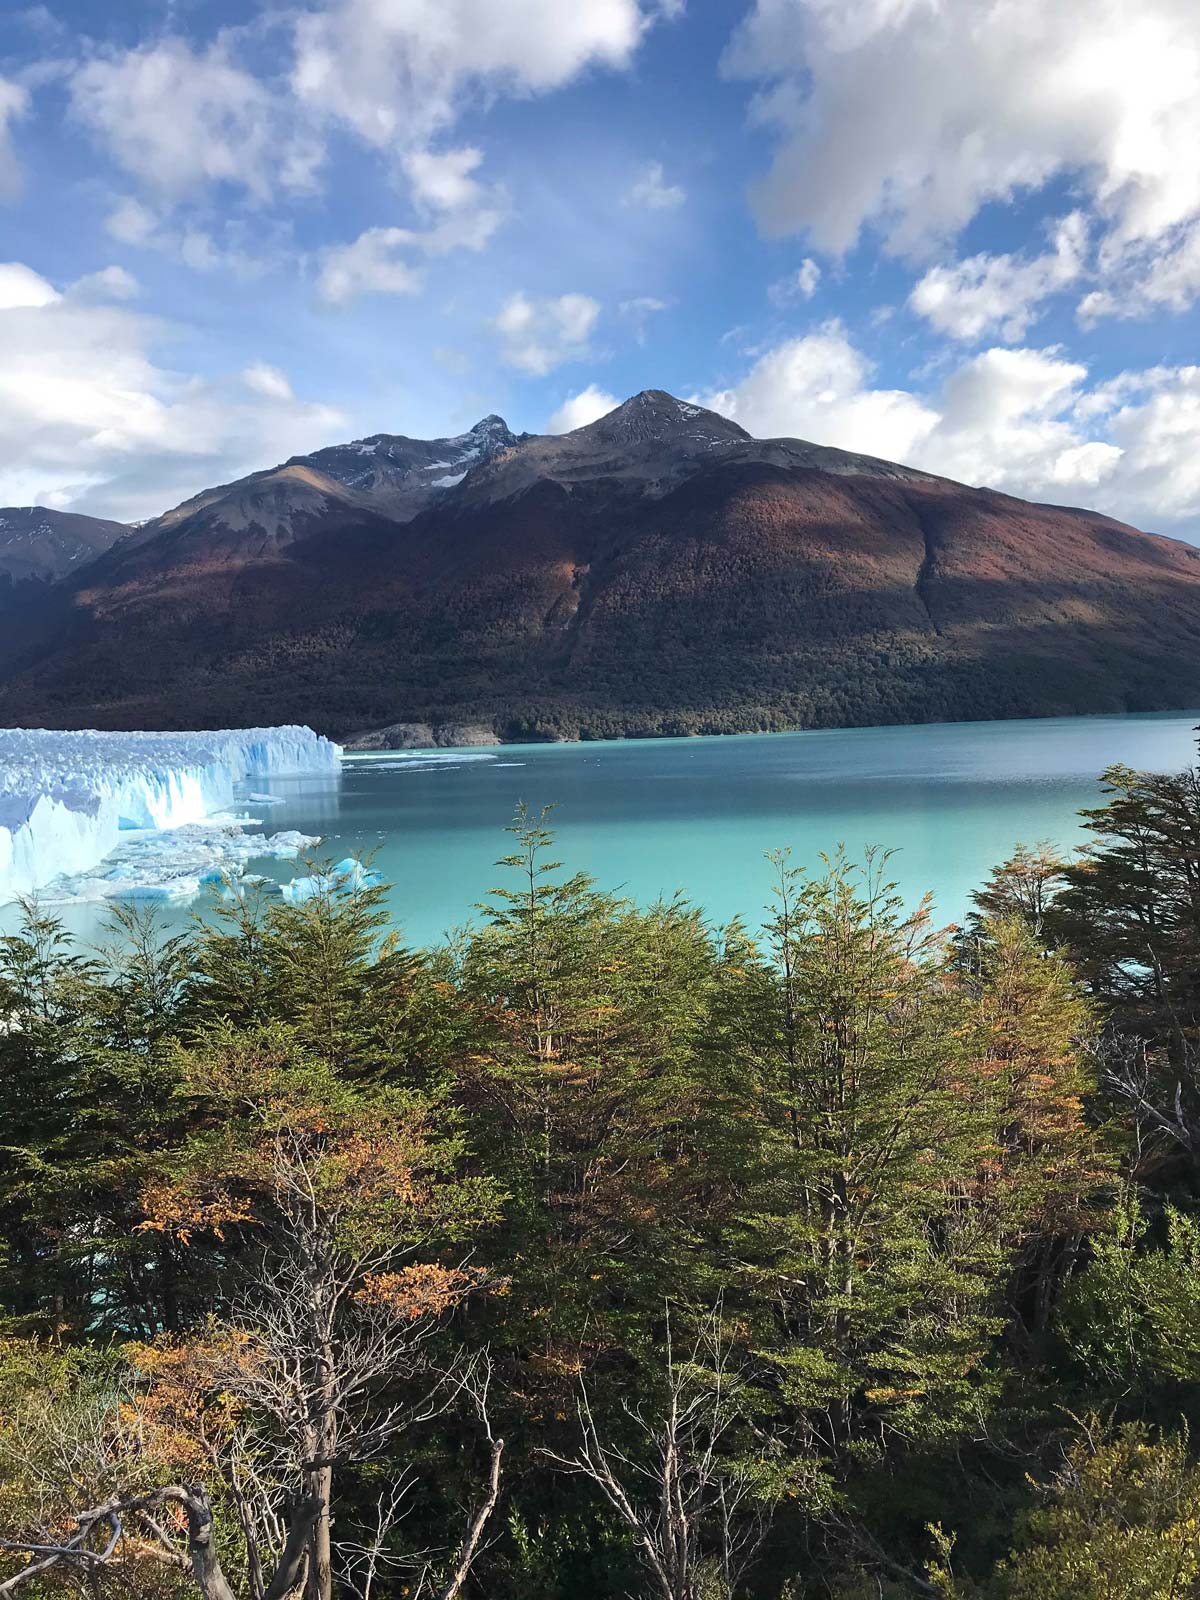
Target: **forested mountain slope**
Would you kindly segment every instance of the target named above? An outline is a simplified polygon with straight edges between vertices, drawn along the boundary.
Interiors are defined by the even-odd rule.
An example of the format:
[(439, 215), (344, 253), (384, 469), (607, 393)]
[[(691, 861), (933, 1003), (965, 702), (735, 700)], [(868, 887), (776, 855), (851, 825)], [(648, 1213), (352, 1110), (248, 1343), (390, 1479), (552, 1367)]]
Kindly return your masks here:
[(515, 436), (494, 416), (454, 441), (379, 440), (323, 451), (186, 503), (94, 563), (1, 647), (0, 721), (162, 727), (303, 721), (335, 735), (395, 722), (482, 723), (504, 738), (698, 732), (1177, 708), (1200, 703), (1200, 550), (1083, 511), (1031, 504), (873, 459), (791, 440), (756, 441), (731, 421), (658, 391), (645, 391), (594, 424), (559, 437)]

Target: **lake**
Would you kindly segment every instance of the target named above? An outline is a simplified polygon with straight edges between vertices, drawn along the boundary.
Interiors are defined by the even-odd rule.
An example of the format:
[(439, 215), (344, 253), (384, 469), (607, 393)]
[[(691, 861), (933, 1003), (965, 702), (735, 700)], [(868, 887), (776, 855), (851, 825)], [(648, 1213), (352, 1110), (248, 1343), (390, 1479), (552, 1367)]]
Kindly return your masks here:
[[(769, 896), (771, 875), (764, 851), (787, 846), (796, 864), (811, 865), (842, 842), (853, 856), (870, 844), (894, 850), (890, 871), (910, 904), (931, 889), (941, 919), (961, 919), (971, 892), (1016, 843), (1045, 839), (1066, 848), (1081, 840), (1076, 811), (1100, 798), (1099, 772), (1116, 760), (1147, 770), (1178, 771), (1195, 757), (1195, 713), (894, 727), (723, 737), (506, 747), (484, 750), (349, 755), (339, 778), (274, 781), (262, 785), (278, 802), (260, 810), (268, 831), (292, 828), (324, 837), (318, 855), (336, 859), (367, 851), (390, 883), (389, 908), (410, 942), (429, 942), (465, 920), (499, 875), (493, 864), (510, 843), (503, 831), (520, 800), (535, 810), (552, 804), (558, 857), (643, 902), (681, 890), (719, 920), (739, 913), (756, 922)], [(99, 932), (105, 908), (78, 904), (56, 907), (71, 930), (89, 941)], [(286, 861), (253, 862), (254, 869), (284, 881), (300, 869)], [(171, 906), (165, 920), (181, 925), (190, 908)]]

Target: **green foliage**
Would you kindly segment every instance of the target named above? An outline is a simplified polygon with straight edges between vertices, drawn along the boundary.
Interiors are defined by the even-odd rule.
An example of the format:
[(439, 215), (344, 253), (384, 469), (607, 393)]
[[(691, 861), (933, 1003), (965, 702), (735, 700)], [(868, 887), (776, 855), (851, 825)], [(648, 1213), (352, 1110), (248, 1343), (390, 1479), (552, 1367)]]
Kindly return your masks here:
[(1063, 1337), (1090, 1375), (1121, 1395), (1132, 1395), (1144, 1401), (1166, 1383), (1196, 1385), (1200, 1380), (1200, 1220), (1169, 1206), (1158, 1228), (1149, 1228), (1135, 1199), (1130, 1198), (1116, 1215), (1113, 1233), (1094, 1242), (1092, 1263), (1071, 1284), (1060, 1313)]
[[(1200, 1401), (1200, 1228), (1195, 1201), (1200, 1095), (1194, 1097), (1200, 797), (1194, 774), (1162, 781), (1113, 769), (1109, 804), (1088, 815), (1096, 842), (1080, 862), (1019, 849), (981, 889), (967, 932), (949, 935), (900, 903), (879, 853), (857, 867), (838, 853), (809, 873), (776, 856), (777, 895), (762, 932), (713, 926), (680, 900), (641, 908), (555, 861), (548, 817), (518, 813), (481, 921), (443, 950), (407, 950), (385, 920), (379, 888), (326, 887), (301, 905), (238, 894), (184, 936), (164, 938), (151, 917), (121, 909), (100, 951), (82, 953), (36, 905), (0, 947), (0, 1306), (0, 1519), (27, 1531), (109, 1482), (208, 1479), (228, 1571), (255, 1592), (238, 1494), (265, 1485), (271, 1543), (299, 1488), (332, 1502), (325, 1533), (363, 1554), (393, 1486), (407, 1482), (408, 1517), (386, 1530), (371, 1600), (400, 1600), (422, 1582), (405, 1550), (443, 1573), (479, 1494), (488, 1449), (474, 1404), (486, 1372), (491, 1433), (507, 1440), (500, 1503), (464, 1593), (509, 1600), (650, 1597), (663, 1474), (696, 1498), (678, 1600), (951, 1596), (984, 1600), (1169, 1600), (1196, 1593), (1197, 1474), (1187, 1430)], [(92, 1585), (96, 1599), (176, 1600), (179, 1578), (134, 1554)], [(608, 1462), (629, 1512), (570, 1466), (587, 1447)], [(730, 1536), (756, 1556), (744, 1580), (728, 1557)], [(66, 1579), (44, 1579), (35, 1600), (81, 1592)], [(1112, 1418), (1067, 1430), (1064, 1412)]]
[(1103, 775), (1110, 796), (1105, 805), (1082, 813), (1095, 840), (1064, 872), (1065, 886), (1055, 898), (1046, 924), (1051, 937), (1071, 949), (1087, 982), (1115, 1007), (1123, 1024), (1139, 1029), (1175, 1033), (1180, 1040), (1195, 1036), (1200, 1017), (1200, 768), (1173, 775), (1144, 774), (1116, 765)]
[(773, 960), (748, 972), (737, 1047), (724, 1062), (728, 1114), (748, 1132), (746, 1206), (734, 1222), (728, 1247), (743, 1264), (737, 1275), (770, 1336), (761, 1353), (778, 1371), (781, 1395), (838, 1457), (872, 1452), (891, 1434), (910, 1441), (955, 1434), (980, 1403), (984, 1356), (997, 1325), (994, 1284), (1004, 1262), (1001, 1249), (971, 1198), (977, 1173), (994, 1148), (987, 1100), (963, 1091), (973, 1041), (965, 998), (948, 980), (948, 953), (923, 912), (905, 917), (881, 861), (870, 857), (861, 876), (838, 856), (823, 877), (806, 878), (780, 858), (776, 913), (766, 929)]
[(985, 1592), (999, 1600), (1182, 1600), (1200, 1593), (1200, 1472), (1193, 1462), (1186, 1433), (1156, 1438), (1145, 1428), (1129, 1425), (1107, 1442), (1094, 1422), (1091, 1431), (1069, 1449), (1065, 1462), (1040, 1497), (1042, 1502), (1019, 1519), (1017, 1545)]

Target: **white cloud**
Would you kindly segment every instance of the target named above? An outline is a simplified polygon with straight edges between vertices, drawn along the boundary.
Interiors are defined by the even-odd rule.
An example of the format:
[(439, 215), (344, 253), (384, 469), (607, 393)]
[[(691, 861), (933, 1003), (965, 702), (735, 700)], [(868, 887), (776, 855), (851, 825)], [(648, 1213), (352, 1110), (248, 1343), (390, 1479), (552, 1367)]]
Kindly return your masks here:
[(625, 204), (651, 210), (673, 209), (682, 205), (686, 198), (686, 191), (680, 185), (667, 182), (663, 165), (658, 161), (650, 161), (642, 168), (637, 178), (626, 192)]
[(1074, 177), (1117, 248), (1161, 237), (1200, 213), (1200, 44), (1200, 10), (1192, 0), (966, 0), (944, 5), (922, 0), (758, 0), (727, 51), (725, 71), (759, 84), (755, 113), (780, 135), (773, 166), (752, 197), (760, 220), (772, 234), (806, 229), (823, 248), (845, 252), (867, 223), (881, 227), (892, 250), (911, 252), (957, 233), (985, 203), (1039, 187), (1058, 174)]
[[(122, 243), (167, 255), (197, 272), (225, 271), (246, 282), (260, 277), (279, 263), (283, 254), (274, 230), (258, 221), (253, 226), (233, 215), (219, 224), (219, 236), (205, 228), (163, 217), (132, 196), (118, 199), (104, 220), (107, 233)], [(248, 240), (253, 240), (254, 250), (244, 248)]]
[(732, 418), (757, 437), (791, 436), (896, 460), (906, 460), (937, 423), (937, 414), (906, 391), (874, 389), (869, 386), (870, 366), (835, 320), (805, 337), (790, 340), (761, 356), (743, 380), (732, 388), (702, 397), (699, 402)]
[(600, 311), (597, 301), (583, 294), (567, 293), (555, 298), (533, 301), (520, 292), (510, 297), (492, 323), (501, 338), (502, 357), (507, 363), (537, 376), (543, 376), (565, 362), (583, 357)]
[(412, 185), (413, 195), (417, 202), (439, 211), (458, 210), (477, 203), (481, 187), (473, 174), (482, 162), (483, 152), (476, 147), (466, 146), (435, 152), (428, 149), (412, 151), (404, 160), (404, 166)]
[(47, 280), (20, 262), (0, 263), (0, 311), (22, 308), (36, 308), (50, 304), (60, 298), (58, 291)]
[(1113, 466), (1113, 451), (1101, 440), (1090, 440), (1073, 415), (1088, 373), (1084, 366), (1064, 359), (1056, 351), (992, 348), (970, 359), (947, 378), (940, 397), (940, 422), (917, 455), (916, 463), (968, 483), (983, 484), (1020, 494), (1062, 499), (1065, 493), (1094, 488)]
[(918, 281), (910, 296), (909, 305), (939, 330), (959, 340), (973, 341), (996, 331), (1010, 343), (1019, 340), (1037, 317), (1043, 302), (1078, 279), (1083, 270), (1087, 247), (1087, 224), (1077, 211), (1062, 219), (1056, 227), (1051, 251), (1037, 257), (980, 254), (952, 264), (933, 267)]
[(1158, 367), (1089, 386), (1086, 366), (1066, 359), (1057, 349), (991, 348), (968, 359), (949, 374), (936, 395), (874, 388), (870, 366), (839, 325), (831, 322), (814, 334), (791, 340), (762, 356), (738, 384), (700, 399), (760, 436), (791, 436), (900, 461), (960, 481), (989, 486), (1029, 498), (1085, 505), (1146, 528), (1200, 536), (1200, 366)]
[(331, 304), (345, 304), (363, 293), (415, 294), (421, 291), (425, 283), (423, 259), (458, 249), (481, 251), (505, 216), (502, 199), (491, 200), (481, 189), (479, 195), (464, 200), (459, 208), (447, 208), (432, 227), (418, 230), (396, 227), (371, 227), (349, 244), (329, 247), (323, 254), (317, 288), (322, 298)]
[(423, 272), (409, 259), (419, 237), (410, 229), (378, 227), (366, 230), (350, 244), (334, 247), (325, 252), (318, 284), (319, 293), (329, 304), (342, 305), (364, 293), (380, 293), (405, 295), (418, 293), (424, 286)]
[(72, 285), (71, 294), (79, 300), (126, 301), (137, 298), (141, 291), (139, 282), (127, 269), (116, 265), (112, 265), (80, 278)]
[(430, 223), (425, 228), (376, 227), (367, 230), (351, 243), (326, 249), (318, 284), (321, 297), (331, 304), (344, 304), (363, 293), (414, 294), (425, 286), (421, 259), (460, 249), (482, 251), (507, 214), (507, 200), (501, 188), (484, 184), (474, 175), (482, 160), (482, 152), (473, 146), (437, 151), (419, 150), (408, 153), (403, 163), (417, 208)]
[(159, 225), (159, 219), (148, 207), (133, 197), (122, 197), (111, 209), (105, 219), (105, 227), (110, 236), (122, 242), (141, 247), (149, 246), (154, 239)]
[[(506, 194), (476, 176), (483, 155), (475, 145), (432, 148), (464, 110), (504, 95), (522, 97), (558, 89), (592, 66), (625, 67), (655, 16), (633, 0), (503, 0), (326, 0), (294, 14), (271, 13), (259, 27), (287, 31), (293, 54), (284, 76), (262, 76), (246, 65), (246, 29), (226, 29), (205, 49), (172, 34), (124, 51), (98, 51), (66, 74), (72, 112), (138, 186), (139, 194), (117, 202), (106, 223), (111, 234), (129, 243), (174, 255), (202, 271), (220, 267), (250, 277), (265, 264), (193, 222), (175, 223), (171, 212), (215, 187), (236, 190), (260, 207), (317, 189), (331, 125), (339, 122), (393, 158), (395, 174), (406, 176), (416, 208), (430, 223), (413, 243), (418, 254), (483, 248), (509, 212)], [(397, 293), (417, 269), (399, 262), (400, 230), (372, 228), (340, 250), (355, 253), (342, 275), (335, 261), (328, 274), (335, 287), (356, 280)], [(3, 174), (4, 99), (0, 96), (0, 179)]]
[(1144, 317), (1160, 311), (1183, 312), (1200, 296), (1200, 220), (1176, 229), (1152, 245), (1114, 245), (1102, 252), (1100, 266), (1105, 288), (1087, 293), (1080, 302), (1077, 313), (1081, 323), (1088, 327), (1105, 316)]
[(546, 432), (554, 435), (566, 433), (595, 421), (612, 411), (621, 403), (616, 397), (594, 384), (589, 384), (586, 388), (565, 400), (552, 415), (546, 425)]
[[(327, 442), (344, 429), (345, 419), (331, 408), (286, 397), (279, 384), (270, 396), (246, 381), (204, 379), (159, 365), (155, 348), (172, 334), (171, 328), (124, 305), (96, 298), (92, 279), (59, 293), (26, 267), (25, 292), (0, 299), (0, 345), (6, 356), (0, 367), (0, 503), (47, 503), (125, 519), (154, 514), (201, 488)], [(44, 287), (36, 296), (29, 281)], [(10, 272), (0, 283), (18, 281)]]
[(270, 399), (288, 402), (294, 401), (295, 397), (290, 381), (282, 370), (264, 362), (256, 362), (244, 369), (241, 375), (243, 383), (252, 390)]
[(28, 110), (29, 95), (24, 86), (0, 76), (0, 201), (12, 198), (19, 192), (21, 185), (21, 175), (17, 157), (12, 145), (10, 125)]
[(521, 96), (557, 90), (591, 65), (621, 68), (629, 62), (649, 21), (635, 0), (508, 0), (333, 0), (301, 16), (296, 25), (292, 84), (296, 95), (320, 116), (334, 115), (350, 124), (364, 140), (381, 148), (421, 147), (456, 120), (463, 101), (505, 94)]
[(798, 301), (811, 299), (819, 285), (821, 274), (820, 266), (811, 258), (805, 258), (794, 272), (772, 283), (768, 288), (768, 297), (775, 306), (783, 307)]
[(171, 201), (217, 183), (241, 189), (260, 203), (269, 200), (277, 189), (302, 193), (313, 190), (323, 151), (283, 97), (236, 62), (231, 44), (221, 39), (202, 52), (180, 38), (167, 38), (121, 53), (98, 55), (85, 62), (70, 78), (71, 111), (101, 140), (114, 161), (152, 193)]

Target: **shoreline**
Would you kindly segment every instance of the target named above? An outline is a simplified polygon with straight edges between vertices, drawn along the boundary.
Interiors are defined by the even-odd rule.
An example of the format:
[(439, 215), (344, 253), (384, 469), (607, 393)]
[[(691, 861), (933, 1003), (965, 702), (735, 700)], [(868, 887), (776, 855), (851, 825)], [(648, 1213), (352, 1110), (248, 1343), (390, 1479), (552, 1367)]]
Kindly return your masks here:
[[(1145, 710), (1123, 710), (1065, 711), (1027, 715), (927, 720), (916, 722), (841, 723), (802, 727), (673, 732), (635, 732), (571, 739), (518, 735), (506, 738), (484, 724), (450, 722), (442, 724), (397, 723), (334, 738), (346, 755), (392, 754), (532, 747), (576, 747), (631, 742), (643, 743), (789, 736), (799, 734), (829, 734), (901, 728), (959, 727), (1099, 719), (1110, 717), (1196, 717), (1200, 725), (1200, 705)], [(384, 742), (388, 735), (411, 729), (429, 730), (430, 739), (394, 743)], [(467, 732), (480, 736), (454, 740), (450, 734)]]

